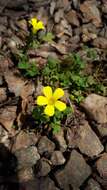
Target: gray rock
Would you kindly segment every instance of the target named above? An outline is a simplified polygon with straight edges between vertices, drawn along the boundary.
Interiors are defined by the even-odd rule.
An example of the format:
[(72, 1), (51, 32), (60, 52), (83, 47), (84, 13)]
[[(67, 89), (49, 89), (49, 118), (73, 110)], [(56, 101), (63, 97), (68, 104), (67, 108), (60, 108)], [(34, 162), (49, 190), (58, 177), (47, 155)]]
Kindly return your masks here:
[(66, 14), (66, 18), (69, 24), (70, 23), (71, 25), (78, 26), (79, 26), (79, 21), (76, 11), (72, 10), (71, 10)]
[(0, 103), (6, 100), (7, 98), (6, 92), (6, 88), (0, 88)]
[(93, 40), (93, 45), (98, 48), (105, 49), (107, 49), (107, 39), (103, 37), (99, 37)]
[(3, 143), (6, 148), (7, 146), (8, 150), (10, 147), (10, 143), (9, 134), (0, 124), (0, 143)]
[(107, 1), (105, 0), (105, 1), (102, 7), (102, 12), (105, 14), (107, 14)]
[(33, 180), (31, 180), (26, 183), (26, 182), (21, 184), (20, 187), (20, 189), (33, 190), (59, 190), (55, 185), (53, 181), (48, 177), (43, 177), (45, 178), (39, 178), (41, 179), (36, 178)]
[(43, 153), (47, 153), (50, 154), (54, 151), (55, 147), (55, 144), (49, 139), (45, 136), (44, 136), (42, 137), (41, 137), (38, 143), (38, 151), (42, 156)]
[(2, 32), (6, 32), (6, 26), (5, 26), (1, 24), (0, 27), (0, 35)]
[(58, 9), (62, 8), (67, 11), (68, 10), (71, 8), (69, 0), (57, 0), (56, 3), (56, 9)]
[(107, 153), (103, 153), (105, 154), (101, 154), (103, 155), (98, 159), (96, 163), (97, 169), (101, 177), (106, 180), (107, 183)]
[(88, 1), (84, 1), (83, 4), (80, 5), (80, 9), (84, 16), (87, 20), (88, 21), (92, 21), (93, 24), (97, 27), (99, 27), (101, 24), (101, 18), (99, 9), (97, 7), (97, 3), (96, 5), (95, 1), (94, 1), (86, 0)]
[(98, 182), (91, 178), (88, 182), (86, 187), (85, 190), (102, 190), (102, 189)]
[[(34, 179), (34, 175), (33, 170), (31, 167), (28, 167), (24, 168), (18, 171), (17, 174), (16, 179), (15, 177), (13, 181), (15, 182), (19, 182), (17, 183), (21, 182), (19, 183), (26, 182), (30, 181)], [(17, 177), (18, 175), (18, 179)]]
[(96, 126), (99, 132), (102, 137), (107, 136), (107, 123), (105, 124), (97, 124)]
[(54, 1), (53, 0), (50, 4), (50, 15), (52, 16), (54, 13), (56, 5), (56, 2)]
[(97, 177), (97, 179), (102, 186), (103, 188), (104, 186), (104, 190), (106, 190), (107, 188), (107, 153), (103, 153), (99, 159), (98, 159), (96, 163), (96, 167), (98, 171), (98, 172), (100, 175), (100, 177)]
[(82, 124), (77, 128), (72, 129), (74, 128), (72, 128), (67, 131), (67, 135), (68, 145), (70, 148), (78, 147), (80, 151), (90, 157), (98, 156), (104, 149), (104, 148), (96, 134), (94, 132), (89, 125), (87, 121), (84, 121), (83, 124)]
[(99, 95), (94, 94), (90, 94), (81, 105), (85, 110), (90, 119), (95, 121), (96, 122), (97, 122), (96, 126), (101, 136), (106, 136), (107, 134), (107, 98)]
[(37, 151), (37, 148), (33, 146), (29, 146), (31, 147), (25, 148), (18, 150), (14, 153), (17, 159), (18, 163), (18, 169), (21, 169), (27, 167), (31, 167), (37, 163), (37, 162), (40, 158), (40, 156)]
[(12, 150), (13, 152), (20, 149), (29, 147), (31, 145), (35, 145), (38, 139), (38, 137), (33, 133), (27, 133), (23, 131), (21, 131), (16, 137), (15, 141), (13, 145)]
[(8, 24), (7, 17), (5, 16), (1, 16), (0, 19), (0, 25), (3, 24), (1, 25), (8, 26)]
[(60, 151), (62, 152), (66, 151), (67, 147), (67, 146), (66, 142), (64, 138), (64, 132), (62, 128), (61, 129), (58, 133), (54, 134), (53, 138), (55, 139), (59, 146)]
[(44, 158), (43, 158), (39, 160), (36, 165), (35, 174), (37, 177), (43, 177), (47, 176), (50, 171), (51, 171), (51, 167), (49, 162), (50, 161)]
[(54, 18), (55, 22), (55, 23), (59, 23), (60, 21), (63, 17), (63, 9), (59, 9), (55, 14)]
[(4, 84), (3, 83), (3, 78), (4, 77), (0, 76), (0, 85)]
[(55, 176), (57, 181), (60, 186), (60, 188), (66, 190), (64, 189), (68, 190), (70, 185), (73, 189), (78, 188), (82, 185), (82, 184), (91, 174), (91, 170), (89, 166), (85, 161), (82, 155), (80, 154), (75, 150), (73, 150), (70, 156), (70, 158), (68, 162), (63, 170), (60, 170), (55, 173)]
[(23, 6), (23, 5), (27, 4), (27, 0), (15, 0), (17, 1), (8, 0), (6, 7), (11, 8), (22, 8)]
[(107, 153), (107, 142), (105, 146), (105, 150)]
[(94, 120), (98, 123), (107, 123), (107, 98), (99, 95), (94, 94), (90, 94), (84, 101), (81, 105), (82, 105), (82, 106), (85, 110), (87, 114), (88, 114), (90, 118)]
[(55, 165), (60, 165), (64, 164), (66, 160), (65, 159), (62, 153), (63, 152), (58, 151), (54, 151), (52, 154), (51, 159), (52, 164)]
[(3, 108), (1, 108), (0, 113), (0, 122), (4, 127), (11, 135), (15, 135), (16, 132), (14, 128), (13, 130), (13, 127), (12, 127), (14, 123), (14, 121), (16, 117), (16, 113), (17, 107), (15, 106), (7, 106)]
[(74, 8), (77, 9), (79, 9), (80, 5), (80, 0), (72, 0)]

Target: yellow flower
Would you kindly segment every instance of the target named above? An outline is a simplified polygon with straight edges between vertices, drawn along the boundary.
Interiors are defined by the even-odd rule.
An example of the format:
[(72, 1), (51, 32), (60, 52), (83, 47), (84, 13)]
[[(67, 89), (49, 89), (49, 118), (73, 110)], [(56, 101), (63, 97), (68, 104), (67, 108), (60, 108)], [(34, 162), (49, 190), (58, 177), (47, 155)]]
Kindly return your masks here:
[(44, 113), (49, 116), (53, 116), (55, 111), (55, 107), (56, 108), (60, 111), (64, 111), (66, 108), (66, 104), (58, 100), (60, 98), (63, 96), (64, 96), (64, 92), (61, 88), (57, 88), (54, 92), (53, 94), (52, 89), (50, 86), (45, 86), (47, 87), (43, 87), (43, 92), (44, 96), (38, 96), (37, 98), (37, 102), (36, 100), (37, 105), (41, 106), (45, 106), (46, 104), (45, 110), (44, 108)]
[(36, 31), (43, 30), (45, 28), (43, 22), (41, 21), (37, 21), (37, 19), (35, 18), (30, 18), (32, 19), (28, 22), (32, 25), (32, 31), (34, 34), (38, 32)]

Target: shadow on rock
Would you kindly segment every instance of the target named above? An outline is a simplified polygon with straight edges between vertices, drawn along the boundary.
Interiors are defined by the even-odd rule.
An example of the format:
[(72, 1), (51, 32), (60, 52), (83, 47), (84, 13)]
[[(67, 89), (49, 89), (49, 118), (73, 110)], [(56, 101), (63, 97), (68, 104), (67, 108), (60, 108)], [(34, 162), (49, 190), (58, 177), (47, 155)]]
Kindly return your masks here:
[[(17, 168), (17, 159), (14, 154), (13, 154), (9, 151), (7, 147), (5, 147), (1, 142), (0, 145), (0, 190), (10, 190), (14, 189), (15, 190), (19, 190), (19, 186), (17, 174), (16, 172)], [(11, 176), (14, 176), (15, 174), (15, 181), (14, 178)]]

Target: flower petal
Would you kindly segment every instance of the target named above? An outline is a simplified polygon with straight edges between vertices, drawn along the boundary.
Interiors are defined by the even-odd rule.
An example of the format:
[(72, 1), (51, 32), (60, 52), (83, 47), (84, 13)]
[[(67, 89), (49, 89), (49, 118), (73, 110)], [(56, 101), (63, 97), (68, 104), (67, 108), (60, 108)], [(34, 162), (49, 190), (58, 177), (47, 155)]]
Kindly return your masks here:
[(64, 111), (66, 108), (66, 104), (60, 101), (56, 101), (55, 103), (55, 107), (60, 111)]
[(63, 89), (59, 88), (57, 88), (54, 93), (53, 96), (56, 100), (62, 97), (63, 95), (64, 97), (64, 93)]
[(45, 114), (51, 117), (52, 116), (54, 115), (54, 106), (50, 105), (47, 105), (44, 111)]
[(51, 98), (52, 96), (52, 88), (49, 86), (45, 86), (47, 87), (43, 87), (43, 93), (47, 98)]
[(37, 19), (36, 18), (32, 18), (29, 22), (32, 26), (36, 26), (37, 24)]
[(46, 97), (42, 96), (38, 96), (37, 99), (36, 103), (38, 103), (36, 104), (42, 106), (47, 105), (48, 101)]
[(44, 29), (44, 25), (42, 21), (39, 21), (37, 24), (37, 30), (43, 29), (42, 30)]

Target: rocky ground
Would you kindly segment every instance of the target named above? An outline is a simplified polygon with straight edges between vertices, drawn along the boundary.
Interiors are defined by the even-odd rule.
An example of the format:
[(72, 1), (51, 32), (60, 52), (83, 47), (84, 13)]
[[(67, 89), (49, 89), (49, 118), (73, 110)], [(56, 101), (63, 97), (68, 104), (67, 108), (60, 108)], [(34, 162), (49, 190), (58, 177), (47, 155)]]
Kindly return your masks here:
[[(63, 126), (58, 134), (53, 134), (46, 130), (35, 131), (35, 128), (29, 128), (33, 125), (30, 119), (30, 114), (32, 109), (35, 105), (34, 101), (37, 93), (38, 89), (33, 80), (28, 79), (22, 76), (17, 68), (17, 64), (14, 60), (13, 55), (17, 53), (19, 49), (23, 48), (26, 44), (25, 40), (29, 34), (29, 31), (27, 25), (27, 20), (33, 16), (36, 16), (43, 21), (47, 31), (49, 32), (53, 32), (56, 38), (55, 42), (51, 44), (46, 43), (41, 46), (39, 50), (32, 49), (28, 52), (34, 59), (39, 61), (43, 65), (49, 55), (60, 58), (70, 52), (78, 52), (85, 57), (85, 51), (80, 49), (83, 45), (87, 45), (96, 50), (98, 56), (93, 63), (96, 66), (101, 69), (101, 75), (102, 83), (107, 85), (107, 28), (107, 0), (52, 0), (15, 0), (15, 2), (10, 0), (6, 1), (1, 0), (0, 3), (0, 190), (57, 190), (107, 190), (107, 97), (92, 93), (87, 95), (84, 101), (78, 106), (74, 104), (74, 113), (68, 122), (68, 127)], [(87, 66), (90, 70), (91, 64)], [(17, 123), (17, 129), (14, 127)], [(89, 61), (87, 57), (84, 58), (88, 61)]]

